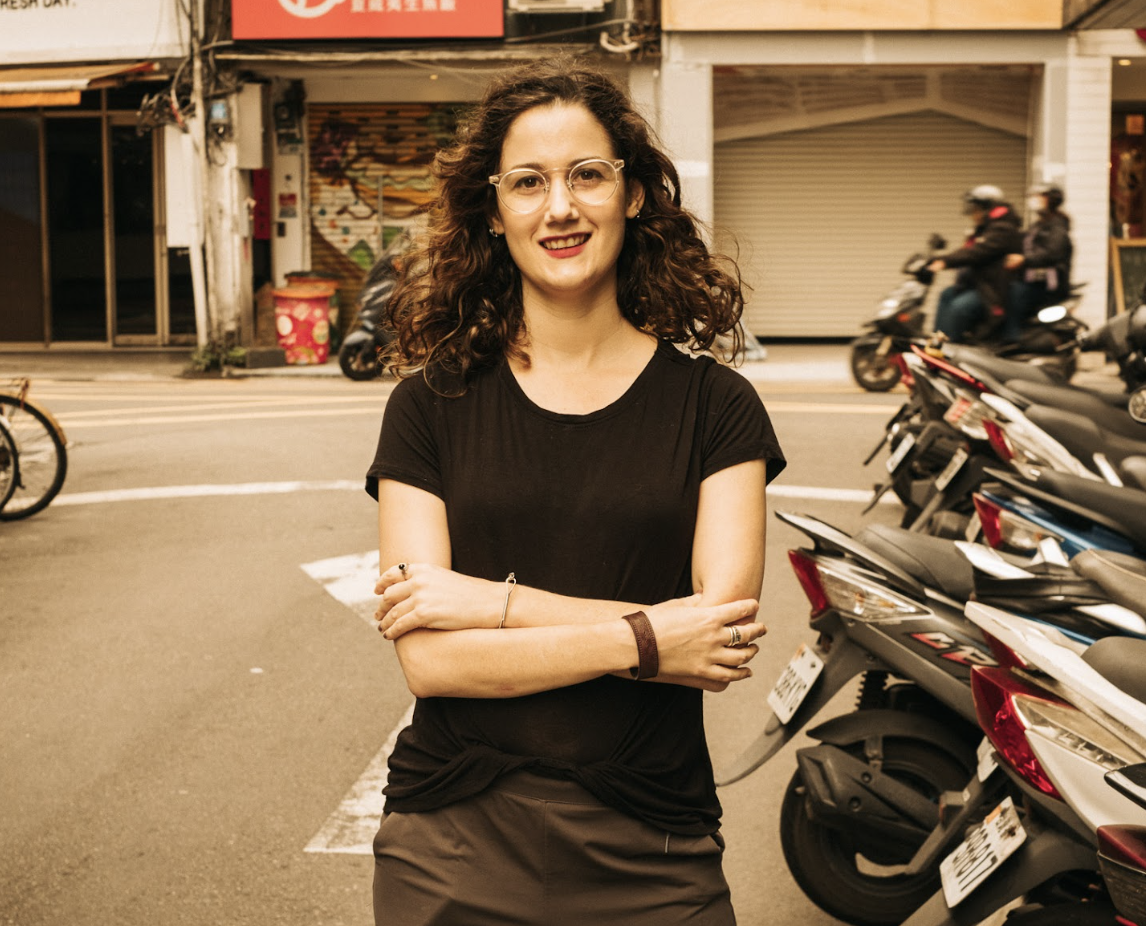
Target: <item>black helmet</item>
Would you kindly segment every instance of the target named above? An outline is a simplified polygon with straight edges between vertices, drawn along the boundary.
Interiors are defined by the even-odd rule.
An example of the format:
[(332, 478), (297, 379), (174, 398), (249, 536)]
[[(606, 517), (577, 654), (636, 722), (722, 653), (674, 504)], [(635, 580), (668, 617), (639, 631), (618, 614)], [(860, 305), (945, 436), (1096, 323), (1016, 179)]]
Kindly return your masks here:
[(1003, 191), (995, 185), (983, 184), (975, 187), (965, 193), (963, 198), (964, 202), (964, 212), (969, 213), (975, 209), (988, 210), (1002, 202), (1004, 198)]
[(1029, 192), (1032, 195), (1042, 196), (1046, 201), (1048, 210), (1057, 211), (1062, 205), (1065, 199), (1063, 191), (1059, 186), (1047, 183), (1033, 185)]

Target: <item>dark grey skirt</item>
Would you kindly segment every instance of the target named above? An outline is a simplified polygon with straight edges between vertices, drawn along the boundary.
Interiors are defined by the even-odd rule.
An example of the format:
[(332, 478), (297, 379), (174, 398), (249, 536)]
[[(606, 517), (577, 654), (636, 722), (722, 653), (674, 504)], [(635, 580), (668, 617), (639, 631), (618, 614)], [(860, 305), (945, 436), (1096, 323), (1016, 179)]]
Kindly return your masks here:
[(375, 840), (374, 914), (376, 926), (718, 926), (734, 926), (735, 918), (722, 866), (723, 841), (720, 835), (697, 837), (673, 835), (605, 806), (576, 783), (548, 779), (526, 772), (515, 772), (477, 796), (429, 812), (385, 815)]

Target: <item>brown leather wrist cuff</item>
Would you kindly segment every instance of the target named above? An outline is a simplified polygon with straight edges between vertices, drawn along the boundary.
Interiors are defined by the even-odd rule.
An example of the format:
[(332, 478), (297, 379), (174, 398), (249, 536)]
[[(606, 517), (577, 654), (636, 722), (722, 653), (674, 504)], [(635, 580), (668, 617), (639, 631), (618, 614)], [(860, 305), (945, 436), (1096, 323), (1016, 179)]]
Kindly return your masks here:
[(646, 614), (642, 610), (623, 616), (630, 625), (635, 637), (638, 651), (638, 665), (629, 669), (633, 678), (641, 680), (655, 677), (659, 671), (659, 659), (657, 645), (654, 630)]

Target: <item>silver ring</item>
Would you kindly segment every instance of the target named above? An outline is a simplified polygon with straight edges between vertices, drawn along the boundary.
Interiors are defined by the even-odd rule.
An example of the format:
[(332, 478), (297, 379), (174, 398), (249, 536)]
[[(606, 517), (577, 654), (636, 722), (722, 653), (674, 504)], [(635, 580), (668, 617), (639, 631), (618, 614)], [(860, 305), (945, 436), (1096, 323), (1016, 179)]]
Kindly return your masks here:
[(729, 646), (734, 648), (740, 646), (741, 642), (741, 633), (739, 627), (735, 625), (729, 625), (730, 639)]

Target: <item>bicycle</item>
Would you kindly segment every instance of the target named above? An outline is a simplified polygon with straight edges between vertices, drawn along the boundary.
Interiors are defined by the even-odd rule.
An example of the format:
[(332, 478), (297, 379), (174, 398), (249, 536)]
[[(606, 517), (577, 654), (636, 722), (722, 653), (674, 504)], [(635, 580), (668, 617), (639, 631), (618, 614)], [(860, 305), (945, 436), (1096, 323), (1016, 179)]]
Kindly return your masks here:
[(15, 448), (12, 467), (12, 490), (6, 504), (0, 507), (0, 521), (12, 521), (28, 517), (44, 509), (62, 488), (67, 470), (66, 437), (62, 428), (51, 413), (27, 398), (31, 381), (25, 378), (12, 381), (8, 390), (0, 388), (0, 420), (13, 441)]
[(3, 509), (17, 487), (18, 479), (18, 453), (15, 441), (6, 423), (0, 417), (0, 512)]

